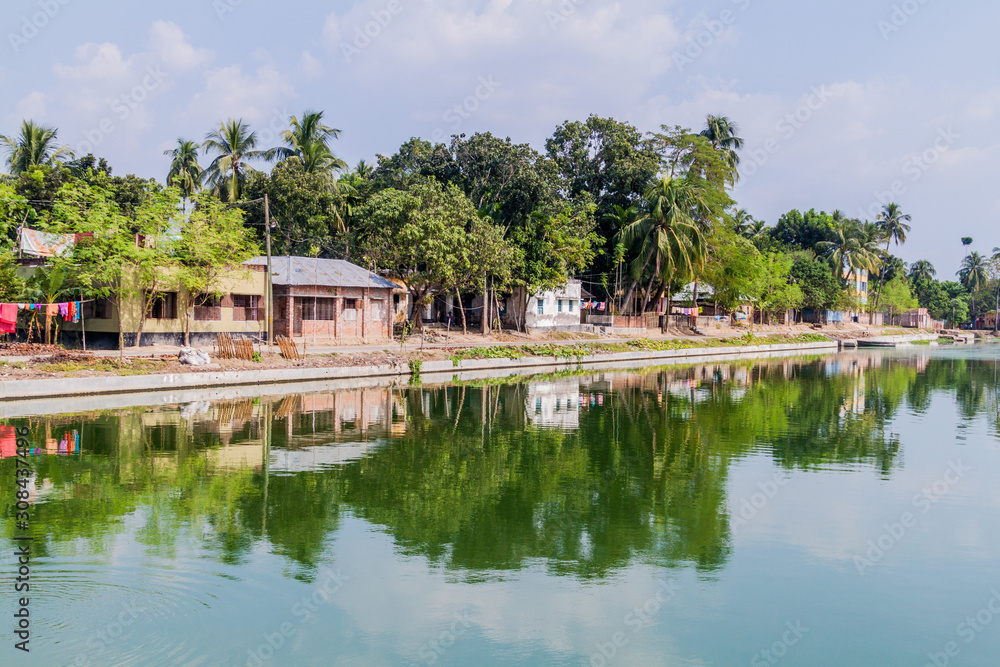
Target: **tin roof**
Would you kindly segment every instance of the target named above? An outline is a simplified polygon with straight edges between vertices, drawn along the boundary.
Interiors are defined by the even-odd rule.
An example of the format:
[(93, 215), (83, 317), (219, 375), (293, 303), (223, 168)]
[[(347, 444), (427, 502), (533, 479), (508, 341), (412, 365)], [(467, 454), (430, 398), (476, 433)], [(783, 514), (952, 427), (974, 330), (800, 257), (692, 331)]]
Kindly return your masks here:
[[(272, 256), (273, 284), (284, 286), (306, 286), (361, 287), (385, 289), (393, 289), (397, 287), (394, 283), (367, 270), (344, 260), (336, 260), (306, 257)], [(267, 266), (267, 257), (257, 257), (245, 262), (253, 266)]]

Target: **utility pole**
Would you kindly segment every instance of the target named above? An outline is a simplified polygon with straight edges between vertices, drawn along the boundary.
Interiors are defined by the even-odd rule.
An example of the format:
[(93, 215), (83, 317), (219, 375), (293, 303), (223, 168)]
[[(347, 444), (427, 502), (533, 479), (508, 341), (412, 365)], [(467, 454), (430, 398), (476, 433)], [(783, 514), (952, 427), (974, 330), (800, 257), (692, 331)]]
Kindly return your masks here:
[(264, 205), (266, 236), (267, 269), (266, 296), (266, 304), (267, 336), (268, 352), (271, 353), (274, 338), (273, 333), (273, 302), (272, 267), (271, 244), (271, 228), (269, 210), (269, 201), (268, 196), (265, 192), (264, 199)]

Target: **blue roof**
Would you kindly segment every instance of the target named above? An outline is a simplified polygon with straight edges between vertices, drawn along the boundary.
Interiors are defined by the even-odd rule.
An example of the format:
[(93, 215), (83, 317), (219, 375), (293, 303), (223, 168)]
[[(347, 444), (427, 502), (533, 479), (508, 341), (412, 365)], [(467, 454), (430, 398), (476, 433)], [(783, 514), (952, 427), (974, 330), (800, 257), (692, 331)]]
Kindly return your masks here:
[[(285, 286), (316, 286), (397, 289), (396, 284), (361, 267), (344, 260), (339, 260), (305, 257), (272, 256), (272, 281), (274, 285)], [(256, 266), (267, 266), (267, 257), (256, 257), (245, 263)]]

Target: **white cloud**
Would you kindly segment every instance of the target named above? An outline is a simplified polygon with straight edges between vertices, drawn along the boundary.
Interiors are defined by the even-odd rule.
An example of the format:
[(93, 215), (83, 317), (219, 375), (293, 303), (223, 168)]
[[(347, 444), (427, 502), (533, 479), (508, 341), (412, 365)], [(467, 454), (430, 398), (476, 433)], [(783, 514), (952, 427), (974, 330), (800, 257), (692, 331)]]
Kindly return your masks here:
[(150, 31), (150, 52), (154, 58), (163, 64), (166, 69), (179, 72), (195, 69), (206, 65), (212, 61), (214, 54), (210, 49), (196, 48), (190, 43), (188, 38), (175, 23), (164, 21), (156, 21)]
[(263, 133), (262, 140), (268, 139), (267, 131), (273, 135), (287, 126), (290, 104), (295, 95), (295, 89), (286, 76), (271, 65), (264, 65), (251, 74), (245, 74), (238, 64), (209, 71), (204, 75), (204, 89), (193, 96), (184, 114), (188, 118), (206, 120), (213, 125), (230, 118), (241, 118), (254, 125)]
[(310, 52), (304, 51), (299, 61), (298, 68), (305, 77), (313, 79), (322, 77), (324, 73), (323, 67), (319, 60), (314, 57)]

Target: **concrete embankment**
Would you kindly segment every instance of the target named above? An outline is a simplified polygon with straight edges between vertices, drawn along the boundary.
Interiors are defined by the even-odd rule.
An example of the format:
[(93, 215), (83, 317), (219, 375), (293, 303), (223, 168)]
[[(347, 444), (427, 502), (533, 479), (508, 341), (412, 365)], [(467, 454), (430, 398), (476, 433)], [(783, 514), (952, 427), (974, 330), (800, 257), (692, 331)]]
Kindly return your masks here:
[[(43, 399), (49, 413), (62, 411), (52, 402), (53, 398), (131, 394), (145, 392), (173, 395), (193, 390), (219, 390), (231, 387), (262, 387), (294, 384), (296, 393), (302, 391), (302, 385), (337, 383), (345, 388), (380, 379), (398, 383), (412, 375), (412, 370), (408, 365), (311, 368), (190, 373), (135, 376), (113, 376), (0, 381), (0, 406), (5, 402)], [(668, 351), (645, 351), (583, 356), (578, 358), (532, 357), (451, 361), (424, 361), (418, 370), (423, 378), (439, 380), (450, 377), (461, 381), (476, 376), (530, 374), (579, 367), (640, 367), (706, 360), (719, 357), (737, 358), (767, 356), (776, 353), (806, 354), (836, 352), (837, 341), (829, 342), (689, 349)], [(94, 400), (92, 410), (110, 406), (108, 400)]]

